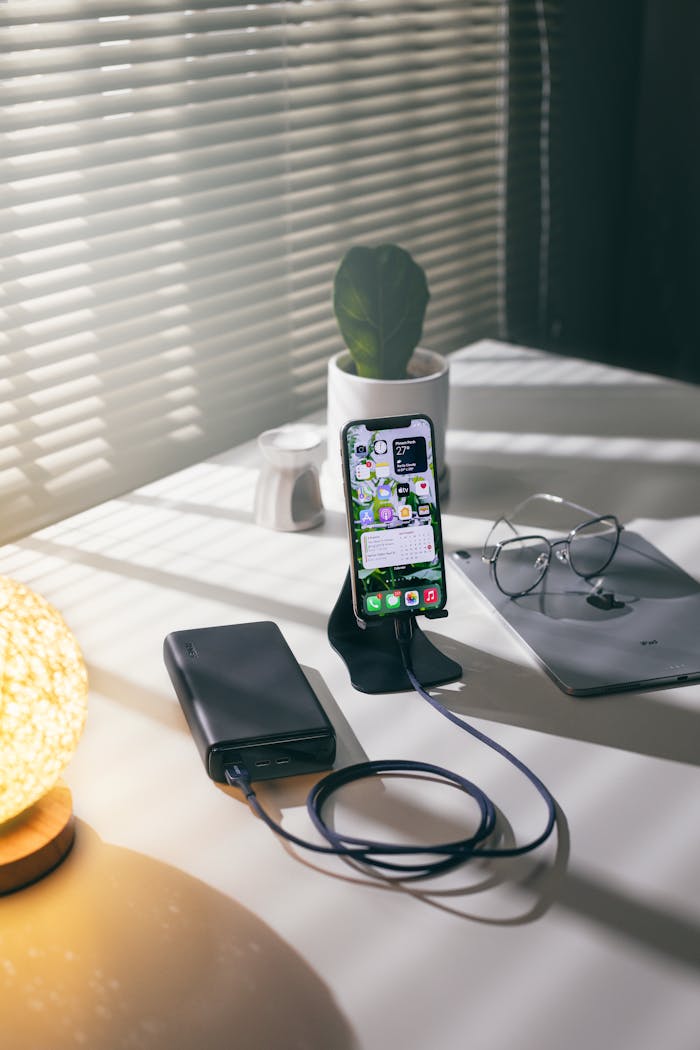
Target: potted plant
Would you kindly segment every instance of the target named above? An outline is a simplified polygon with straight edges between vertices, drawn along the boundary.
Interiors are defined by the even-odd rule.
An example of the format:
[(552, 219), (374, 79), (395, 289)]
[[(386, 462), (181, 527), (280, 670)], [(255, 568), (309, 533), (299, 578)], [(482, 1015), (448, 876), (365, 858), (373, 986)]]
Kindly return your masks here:
[(347, 420), (423, 412), (431, 418), (435, 427), (436, 458), (442, 495), (446, 495), (445, 435), (448, 403), (448, 361), (442, 355), (418, 347), (430, 294), (425, 273), (408, 252), (395, 244), (384, 244), (377, 247), (353, 246), (344, 256), (335, 274), (333, 292), (334, 311), (346, 348), (330, 359), (328, 370), (328, 439), (330, 475), (340, 482), (339, 458), (336, 453), (340, 430)]

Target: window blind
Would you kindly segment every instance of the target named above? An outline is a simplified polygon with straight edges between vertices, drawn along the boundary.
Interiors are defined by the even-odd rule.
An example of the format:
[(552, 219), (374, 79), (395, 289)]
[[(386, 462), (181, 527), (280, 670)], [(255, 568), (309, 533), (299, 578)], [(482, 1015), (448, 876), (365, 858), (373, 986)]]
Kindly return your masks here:
[(331, 306), (333, 271), (352, 243), (398, 242), (413, 252), (428, 274), (432, 294), (423, 342), (445, 353), (481, 335), (503, 334), (508, 4), (487, 0), (305, 0), (251, 3), (156, 0), (10, 0), (0, 6), (3, 88), (0, 227), (2, 278), (0, 353), (0, 539), (15, 537), (199, 459), (324, 404), (327, 360), (341, 345)]

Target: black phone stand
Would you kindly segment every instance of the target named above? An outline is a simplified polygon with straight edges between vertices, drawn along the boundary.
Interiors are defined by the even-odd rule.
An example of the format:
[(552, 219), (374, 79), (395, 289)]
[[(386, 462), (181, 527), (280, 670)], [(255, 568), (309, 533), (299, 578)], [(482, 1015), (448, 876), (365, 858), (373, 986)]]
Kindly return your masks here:
[[(328, 622), (328, 637), (331, 645), (347, 666), (353, 686), (360, 691), (371, 694), (405, 691), (413, 688), (404, 669), (392, 618), (384, 618), (364, 629), (358, 625), (353, 608), (349, 570)], [(413, 617), (413, 633), (411, 643), (411, 656), (416, 677), (426, 687), (443, 684), (460, 678), (462, 674), (461, 666), (438, 650), (424, 635)]]

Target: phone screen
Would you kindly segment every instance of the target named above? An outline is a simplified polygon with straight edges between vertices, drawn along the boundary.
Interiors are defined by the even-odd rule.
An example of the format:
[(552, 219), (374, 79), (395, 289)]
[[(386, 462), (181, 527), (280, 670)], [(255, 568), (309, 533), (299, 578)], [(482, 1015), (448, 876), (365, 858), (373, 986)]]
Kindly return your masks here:
[(350, 422), (342, 430), (342, 445), (346, 498), (352, 557), (352, 578), (355, 612), (362, 620), (397, 613), (428, 613), (445, 607), (446, 595), (441, 526), (434, 457), (434, 434), (428, 416), (416, 415)]

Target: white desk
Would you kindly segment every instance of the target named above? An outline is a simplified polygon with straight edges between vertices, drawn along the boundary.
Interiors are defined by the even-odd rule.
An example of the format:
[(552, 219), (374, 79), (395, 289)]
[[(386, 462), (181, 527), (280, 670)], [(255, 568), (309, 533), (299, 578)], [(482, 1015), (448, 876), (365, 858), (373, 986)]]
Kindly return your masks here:
[[(697, 1050), (700, 1027), (700, 878), (699, 823), (700, 685), (582, 700), (565, 697), (536, 666), (521, 646), (449, 569), (449, 617), (426, 628), (465, 669), (462, 681), (441, 691), (447, 703), (527, 761), (554, 792), (564, 816), (559, 838), (520, 862), (474, 863), (443, 879), (402, 889), (378, 883), (341, 862), (287, 850), (238, 797), (207, 780), (161, 661), (162, 638), (173, 629), (264, 619), (276, 620), (325, 704), (339, 736), (339, 764), (371, 758), (422, 758), (464, 773), (490, 793), (521, 840), (539, 830), (545, 815), (540, 800), (508, 765), (448, 724), (412, 693), (370, 697), (352, 690), (345, 667), (326, 642), (326, 622), (347, 569), (343, 516), (331, 508), (322, 527), (299, 535), (263, 532), (251, 520), (259, 459), (254, 442), (49, 528), (1, 551), (0, 571), (34, 586), (61, 610), (79, 639), (91, 676), (90, 713), (82, 743), (67, 775), (79, 820), (76, 847), (62, 867), (40, 884), (0, 902), (0, 1009), (3, 1048), (188, 1050), (230, 1047), (324, 1050)], [(695, 388), (484, 341), (453, 358), (451, 427), (447, 442), (453, 489), (443, 511), (448, 550), (481, 542), (488, 520), (527, 494), (544, 488), (614, 512), (700, 578), (700, 395)], [(473, 817), (446, 787), (365, 783), (349, 789), (335, 813), (344, 828), (425, 841), (464, 834)], [(312, 835), (303, 804), (310, 782), (306, 776), (259, 787), (260, 799), (296, 833)]]

